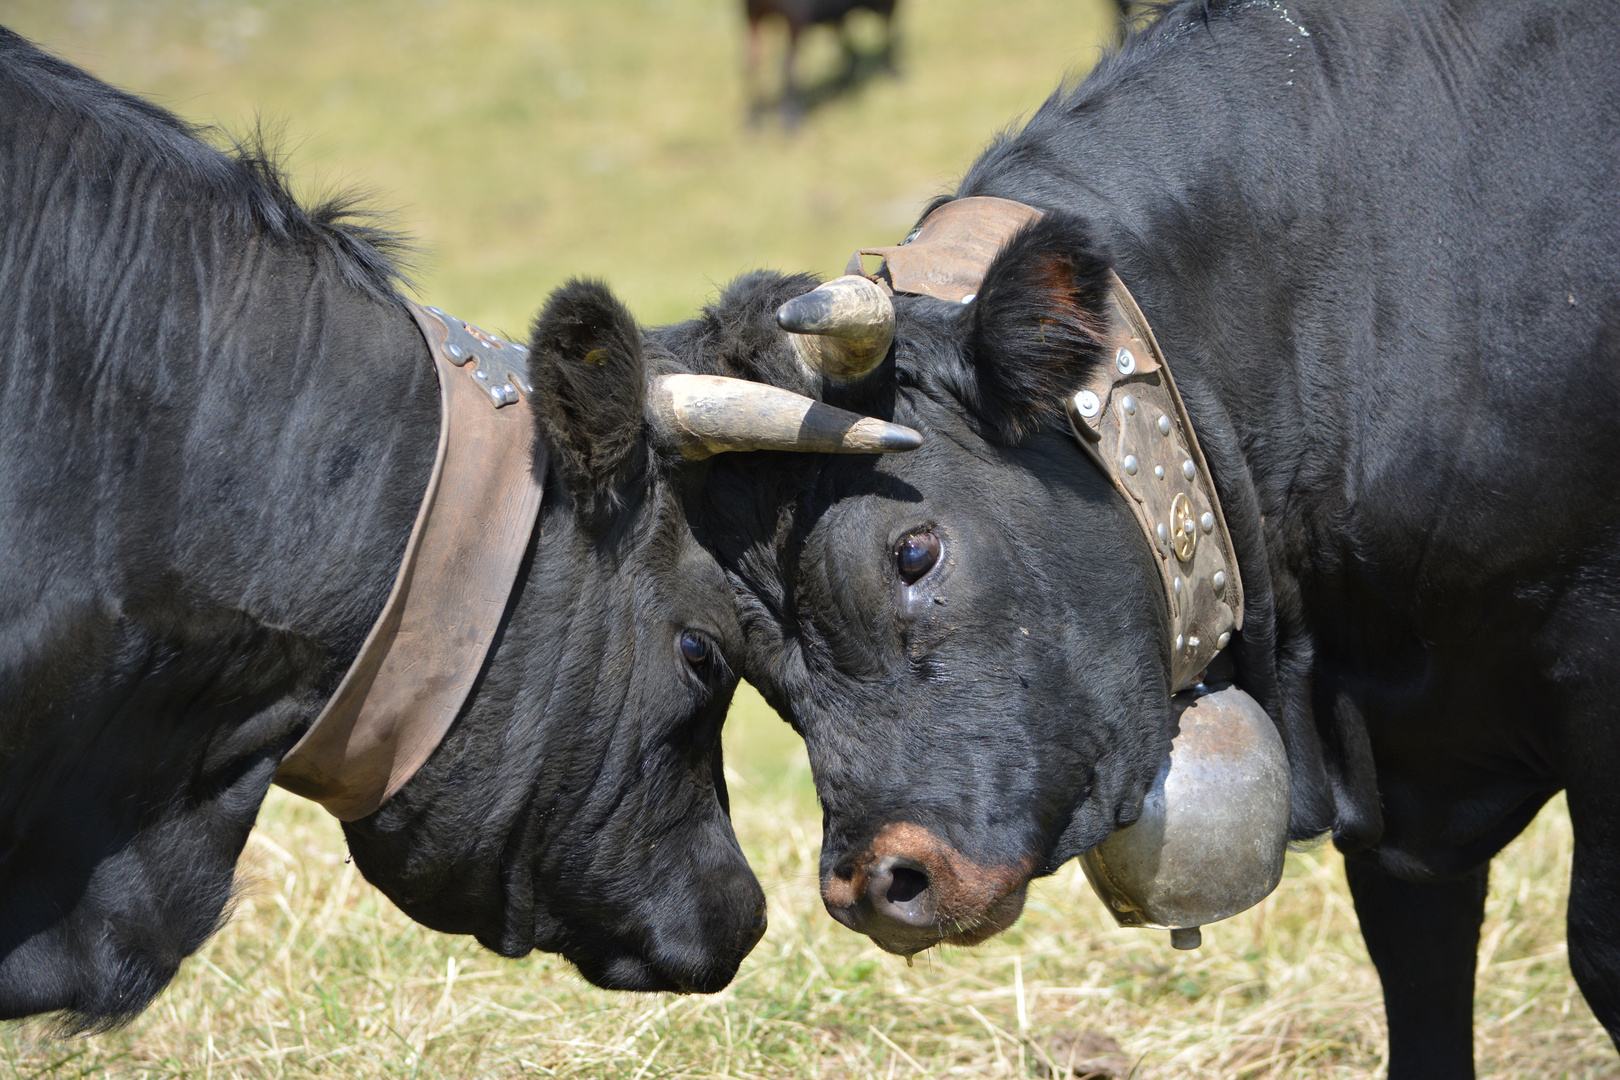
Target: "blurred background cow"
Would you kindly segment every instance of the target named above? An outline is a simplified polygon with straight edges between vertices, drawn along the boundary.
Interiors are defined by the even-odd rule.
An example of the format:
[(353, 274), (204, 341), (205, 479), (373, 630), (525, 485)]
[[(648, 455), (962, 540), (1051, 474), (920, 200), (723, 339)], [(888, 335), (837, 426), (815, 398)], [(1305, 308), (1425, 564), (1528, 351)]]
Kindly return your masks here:
[[(748, 30), (747, 65), (751, 121), (757, 122), (767, 107), (767, 92), (760, 78), (766, 20), (781, 20), (786, 30), (779, 100), (782, 113), (789, 123), (795, 123), (804, 109), (838, 93), (851, 91), (878, 69), (895, 71), (896, 34), (894, 20), (896, 0), (744, 0)], [(813, 26), (826, 26), (835, 30), (843, 53), (843, 68), (813, 88), (802, 87), (795, 78), (795, 62), (800, 36)], [(882, 21), (882, 42), (876, 53), (863, 54), (852, 36), (849, 16), (860, 9), (871, 13)]]

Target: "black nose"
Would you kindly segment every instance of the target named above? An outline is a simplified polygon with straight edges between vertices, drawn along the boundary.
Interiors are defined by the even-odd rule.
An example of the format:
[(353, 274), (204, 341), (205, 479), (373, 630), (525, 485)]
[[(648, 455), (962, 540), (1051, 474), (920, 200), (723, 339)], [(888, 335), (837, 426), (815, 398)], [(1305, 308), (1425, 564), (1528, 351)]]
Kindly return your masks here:
[(891, 855), (880, 859), (867, 874), (866, 896), (877, 923), (886, 922), (910, 929), (932, 927), (937, 919), (936, 900), (928, 872), (920, 862), (904, 856)]

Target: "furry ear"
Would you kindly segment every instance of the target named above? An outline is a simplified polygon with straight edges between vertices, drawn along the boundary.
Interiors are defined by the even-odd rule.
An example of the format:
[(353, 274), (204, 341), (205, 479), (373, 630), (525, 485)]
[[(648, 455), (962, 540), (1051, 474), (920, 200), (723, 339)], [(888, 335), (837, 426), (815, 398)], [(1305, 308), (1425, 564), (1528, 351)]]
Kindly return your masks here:
[(642, 333), (629, 312), (601, 282), (574, 279), (554, 292), (532, 326), (529, 370), (536, 390), (530, 400), (555, 470), (583, 515), (592, 516), (615, 510), (625, 502), (625, 491), (646, 473), (649, 451), (643, 425), (647, 372), (642, 350)]
[(1062, 401), (1098, 363), (1104, 362), (1109, 263), (1096, 249), (1089, 230), (1077, 216), (1053, 212), (1018, 232), (994, 259), (970, 308), (971, 324), (965, 345), (972, 386), (960, 386), (962, 401), (1005, 441), (1014, 443), (1049, 419), (1062, 416)]

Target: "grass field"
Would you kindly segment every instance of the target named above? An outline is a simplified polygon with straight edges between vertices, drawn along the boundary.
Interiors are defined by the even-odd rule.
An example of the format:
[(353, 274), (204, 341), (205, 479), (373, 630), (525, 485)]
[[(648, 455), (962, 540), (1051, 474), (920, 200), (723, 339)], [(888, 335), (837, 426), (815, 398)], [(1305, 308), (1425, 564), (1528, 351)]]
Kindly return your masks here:
[[(1073, 866), (1034, 887), (1022, 922), (978, 950), (938, 950), (909, 966), (832, 923), (814, 889), (820, 818), (797, 740), (746, 691), (726, 732), (737, 831), (769, 894), (771, 928), (730, 989), (711, 997), (613, 995), (592, 989), (554, 956), (511, 962), (411, 924), (356, 875), (335, 822), (311, 805), (274, 792), (246, 851), (237, 915), (148, 1013), (120, 1033), (59, 1041), (44, 1024), (0, 1025), (0, 1076), (303, 1077), (862, 1077), (1063, 1075), (1071, 1058), (1117, 1077), (1362, 1077), (1382, 1069), (1385, 1039), (1376, 981), (1356, 932), (1339, 860), (1329, 847), (1292, 855), (1283, 887), (1261, 907), (1206, 930), (1203, 950), (1177, 954), (1161, 934), (1115, 929)], [(423, 244), (420, 295), (493, 328), (519, 332), (548, 290), (575, 273), (605, 276), (647, 322), (682, 318), (735, 273), (756, 266), (836, 271), (855, 247), (893, 241), (992, 134), (1091, 62), (1110, 29), (1103, 0), (908, 0), (902, 7), (902, 71), (813, 112), (798, 131), (743, 126), (740, 5), (729, 0), (443, 1), (0, 0), (0, 21), (113, 82), (240, 133), (261, 117), (282, 127), (300, 189), (363, 185)], [(1485, 928), (1477, 1009), (1482, 1077), (1614, 1077), (1620, 1063), (1570, 981), (1563, 942), (1570, 825), (1558, 801), (1497, 862)], [(803, 66), (814, 81), (837, 67), (830, 39), (812, 40)]]

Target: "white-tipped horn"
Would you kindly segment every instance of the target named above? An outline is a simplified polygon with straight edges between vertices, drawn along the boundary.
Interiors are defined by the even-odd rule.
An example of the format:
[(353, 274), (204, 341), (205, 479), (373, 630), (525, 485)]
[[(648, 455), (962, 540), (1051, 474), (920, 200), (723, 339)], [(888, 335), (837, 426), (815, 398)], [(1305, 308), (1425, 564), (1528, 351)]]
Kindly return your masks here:
[(913, 450), (921, 444), (921, 435), (912, 429), (842, 410), (787, 390), (753, 381), (710, 375), (681, 374), (658, 377), (651, 386), (648, 399), (656, 429), (689, 459), (699, 459), (726, 451), (775, 450), (830, 453), (883, 453)]
[(806, 368), (835, 382), (850, 382), (865, 376), (883, 361), (894, 339), (895, 320), (893, 303), (888, 293), (868, 278), (848, 274), (828, 282), (783, 304), (776, 313), (779, 325), (788, 332), (797, 357)]

